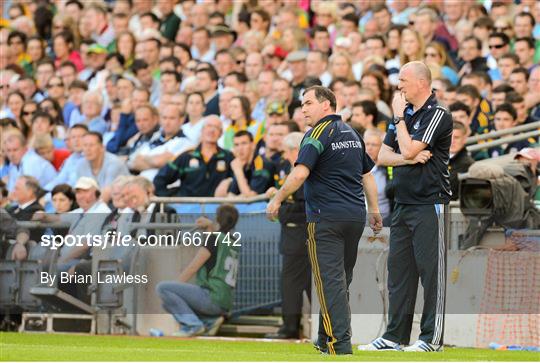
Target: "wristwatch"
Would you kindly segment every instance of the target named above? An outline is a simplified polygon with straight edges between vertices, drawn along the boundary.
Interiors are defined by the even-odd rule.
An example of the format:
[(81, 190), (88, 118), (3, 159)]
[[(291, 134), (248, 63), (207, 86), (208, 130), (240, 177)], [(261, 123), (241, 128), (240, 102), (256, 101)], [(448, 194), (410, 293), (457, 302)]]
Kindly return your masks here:
[(404, 117), (402, 116), (394, 116), (393, 120), (393, 124), (396, 125), (403, 120), (404, 120)]

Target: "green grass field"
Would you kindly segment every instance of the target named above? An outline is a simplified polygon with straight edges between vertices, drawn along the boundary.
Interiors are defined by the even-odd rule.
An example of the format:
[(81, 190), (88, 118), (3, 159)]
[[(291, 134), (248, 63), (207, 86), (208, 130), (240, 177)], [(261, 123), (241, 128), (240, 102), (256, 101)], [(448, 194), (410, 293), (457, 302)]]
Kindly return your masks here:
[(540, 361), (540, 353), (475, 349), (446, 348), (443, 353), (429, 353), (377, 352), (369, 353), (356, 351), (353, 356), (335, 357), (319, 355), (309, 343), (252, 341), (244, 340), (188, 339), (114, 336), (91, 336), (85, 335), (0, 333), (0, 361), (7, 361), (175, 361), (347, 361)]

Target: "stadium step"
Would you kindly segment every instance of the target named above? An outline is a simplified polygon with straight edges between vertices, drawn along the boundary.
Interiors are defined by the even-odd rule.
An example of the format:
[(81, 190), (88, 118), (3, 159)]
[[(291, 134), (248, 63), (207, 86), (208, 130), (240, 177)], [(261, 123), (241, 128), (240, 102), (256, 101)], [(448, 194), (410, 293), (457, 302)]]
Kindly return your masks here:
[(95, 334), (96, 328), (96, 321), (94, 315), (86, 314), (45, 313), (22, 313), (22, 323), (18, 330), (21, 332), (32, 332), (55, 333), (76, 333)]
[(281, 325), (282, 321), (281, 317), (275, 316), (249, 316), (241, 316), (228, 320), (227, 323), (223, 324), (220, 329), (218, 335), (247, 336), (259, 336), (270, 333), (276, 333)]

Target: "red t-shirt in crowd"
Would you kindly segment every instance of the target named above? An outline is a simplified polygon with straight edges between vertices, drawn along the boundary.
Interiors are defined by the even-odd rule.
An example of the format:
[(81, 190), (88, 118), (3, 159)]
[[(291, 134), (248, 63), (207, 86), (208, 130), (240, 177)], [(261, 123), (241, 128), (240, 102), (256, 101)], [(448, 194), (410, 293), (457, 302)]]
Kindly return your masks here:
[(52, 163), (56, 170), (59, 171), (65, 160), (66, 159), (70, 156), (70, 151), (66, 149), (55, 149)]

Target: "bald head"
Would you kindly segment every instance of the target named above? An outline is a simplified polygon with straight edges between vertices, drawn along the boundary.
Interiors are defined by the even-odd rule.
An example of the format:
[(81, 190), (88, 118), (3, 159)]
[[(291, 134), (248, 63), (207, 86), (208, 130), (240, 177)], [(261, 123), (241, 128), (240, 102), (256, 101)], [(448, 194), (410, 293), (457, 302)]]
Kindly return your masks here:
[(406, 63), (400, 70), (398, 88), (402, 96), (404, 96), (406, 101), (411, 103), (416, 107), (421, 107), (430, 96), (431, 94), (431, 73), (428, 67), (424, 63), (417, 61)]
[(428, 82), (428, 83), (430, 87), (432, 79), (431, 76), (431, 72), (429, 68), (428, 68), (426, 64), (420, 61), (413, 61), (406, 64), (402, 67), (402, 70), (410, 70), (415, 77), (420, 80), (424, 80)]
[(201, 142), (204, 144), (209, 144), (216, 145), (219, 138), (221, 137), (223, 129), (222, 127), (222, 123), (220, 119), (217, 115), (211, 115), (204, 117), (203, 122), (204, 122), (201, 137)]
[(221, 130), (222, 128), (222, 122), (218, 115), (209, 115), (205, 117), (204, 116), (203, 123), (204, 121), (204, 126), (210, 125), (218, 128)]

